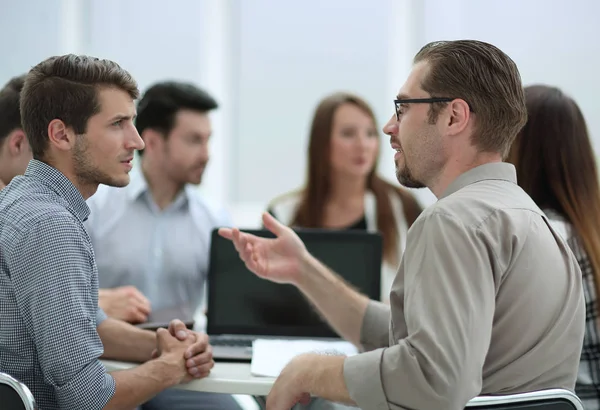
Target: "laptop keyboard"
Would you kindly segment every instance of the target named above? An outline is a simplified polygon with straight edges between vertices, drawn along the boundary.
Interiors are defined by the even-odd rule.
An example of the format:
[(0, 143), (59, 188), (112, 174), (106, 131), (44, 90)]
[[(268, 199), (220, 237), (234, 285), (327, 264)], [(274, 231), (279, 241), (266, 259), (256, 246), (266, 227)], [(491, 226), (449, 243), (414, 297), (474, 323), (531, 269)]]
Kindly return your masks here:
[(246, 347), (252, 347), (252, 343), (253, 341), (249, 339), (228, 339), (230, 338), (225, 339), (215, 338), (217, 339), (212, 339), (210, 340), (210, 344), (214, 346), (225, 346)]

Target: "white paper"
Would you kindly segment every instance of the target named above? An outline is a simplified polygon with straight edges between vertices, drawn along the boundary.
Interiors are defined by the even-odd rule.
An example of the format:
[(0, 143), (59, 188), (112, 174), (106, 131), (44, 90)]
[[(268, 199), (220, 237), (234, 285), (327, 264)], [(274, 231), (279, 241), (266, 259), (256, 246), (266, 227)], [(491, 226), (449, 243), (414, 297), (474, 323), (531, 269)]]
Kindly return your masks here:
[(251, 365), (251, 374), (255, 376), (274, 377), (278, 377), (285, 366), (296, 356), (305, 353), (333, 354), (351, 356), (357, 354), (357, 350), (355, 346), (348, 342), (344, 341), (299, 340), (262, 339), (258, 339), (253, 342), (253, 349)]

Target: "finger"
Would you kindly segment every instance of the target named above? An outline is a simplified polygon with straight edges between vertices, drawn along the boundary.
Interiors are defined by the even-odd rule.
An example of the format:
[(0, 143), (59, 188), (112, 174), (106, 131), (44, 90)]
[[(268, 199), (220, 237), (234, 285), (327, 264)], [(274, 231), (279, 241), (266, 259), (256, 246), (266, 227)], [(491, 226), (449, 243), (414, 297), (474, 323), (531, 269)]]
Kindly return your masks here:
[(159, 357), (158, 352), (158, 350), (156, 349), (154, 349), (151, 354), (151, 358), (154, 359), (155, 359)]
[(124, 320), (131, 323), (143, 323), (147, 321), (148, 317), (144, 312), (139, 310), (135, 307), (131, 306), (127, 309), (123, 319)]
[(214, 361), (210, 361), (212, 362), (206, 363), (204, 364), (199, 366), (188, 368), (188, 373), (193, 376), (196, 377), (200, 377), (204, 375), (208, 375), (213, 367), (214, 367)]
[(241, 248), (240, 245), (240, 240), (241, 232), (236, 228), (235, 227), (232, 231), (232, 239), (235, 249), (239, 252)]
[(306, 393), (303, 393), (300, 398), (299, 401), (299, 403), (305, 406), (307, 406), (309, 405), (311, 401), (311, 397), (310, 394)]
[(265, 273), (263, 268), (260, 264), (258, 255), (255, 251), (253, 246), (250, 244), (248, 244), (246, 252), (248, 253), (248, 258), (244, 261), (248, 269), (253, 272), (260, 276), (261, 276)]
[(229, 240), (233, 240), (232, 228), (221, 228), (218, 230), (218, 234), (222, 237)]
[(137, 299), (131, 299), (130, 301), (129, 299), (129, 304), (138, 311), (144, 314), (145, 315), (149, 315), (151, 310), (149, 304), (147, 304)]
[(266, 228), (271, 232), (277, 236), (278, 236), (284, 233), (286, 229), (286, 225), (281, 224), (274, 216), (267, 212), (264, 212), (262, 216), (263, 223)]
[(157, 342), (160, 346), (160, 344), (169, 342), (172, 338), (172, 337), (167, 329), (160, 327), (156, 329), (156, 334)]
[(188, 337), (189, 335), (188, 330), (184, 323), (181, 320), (177, 319), (173, 319), (169, 324), (169, 332), (172, 336), (177, 337), (177, 339), (181, 341), (185, 341)]
[(140, 292), (137, 288), (133, 288), (136, 290), (133, 294), (134, 298), (143, 309), (148, 311), (148, 313), (149, 313), (151, 305), (150, 301), (146, 298), (142, 292)]
[(205, 334), (199, 333), (195, 333), (196, 338), (196, 342), (191, 345), (185, 352), (185, 358), (188, 359), (205, 352), (208, 350), (210, 351), (212, 350), (208, 344), (208, 338)]
[(302, 396), (295, 396), (287, 392), (282, 392), (274, 395), (272, 393), (268, 395), (266, 403), (266, 410), (285, 410), (292, 409), (300, 400)]
[(240, 257), (242, 261), (247, 262), (251, 257), (251, 245), (248, 239), (245, 235), (240, 234), (238, 242), (238, 252)]
[(212, 346), (208, 345), (204, 350), (195, 354), (191, 356), (188, 356), (187, 351), (185, 357), (187, 358), (186, 363), (186, 367), (190, 368), (205, 364), (211, 362), (213, 359)]

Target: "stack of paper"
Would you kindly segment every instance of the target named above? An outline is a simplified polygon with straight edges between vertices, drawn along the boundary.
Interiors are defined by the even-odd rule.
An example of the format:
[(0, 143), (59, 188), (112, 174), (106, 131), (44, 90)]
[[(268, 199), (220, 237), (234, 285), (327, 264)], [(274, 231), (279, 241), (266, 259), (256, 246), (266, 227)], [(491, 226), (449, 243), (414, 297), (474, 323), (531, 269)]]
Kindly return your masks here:
[(258, 339), (253, 342), (253, 353), (251, 365), (251, 374), (257, 376), (274, 377), (278, 377), (285, 366), (296, 356), (305, 353), (333, 354), (350, 356), (357, 354), (357, 350), (355, 346), (348, 342), (342, 341), (299, 340), (288, 340)]

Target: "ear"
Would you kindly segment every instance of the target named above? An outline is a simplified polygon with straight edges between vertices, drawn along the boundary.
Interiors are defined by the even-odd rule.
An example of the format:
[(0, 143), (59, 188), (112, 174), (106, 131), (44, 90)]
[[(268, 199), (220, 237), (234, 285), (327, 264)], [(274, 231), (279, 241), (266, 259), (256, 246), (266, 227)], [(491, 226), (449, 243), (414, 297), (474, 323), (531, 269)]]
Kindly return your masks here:
[(161, 148), (164, 143), (164, 138), (162, 133), (156, 130), (152, 129), (147, 129), (143, 131), (141, 137), (144, 142), (145, 146), (144, 152), (153, 152)]
[(448, 133), (451, 135), (456, 135), (461, 133), (468, 127), (471, 120), (471, 113), (469, 105), (465, 101), (461, 99), (456, 99), (449, 103), (448, 111), (449, 115), (447, 126), (448, 128)]
[(25, 151), (29, 151), (30, 149), (25, 133), (22, 129), (17, 129), (8, 134), (6, 145), (11, 156), (18, 156)]
[(71, 150), (74, 146), (76, 141), (76, 136), (72, 128), (66, 126), (63, 121), (58, 119), (54, 119), (49, 123), (48, 128), (48, 133), (50, 145), (61, 151), (67, 151)]

